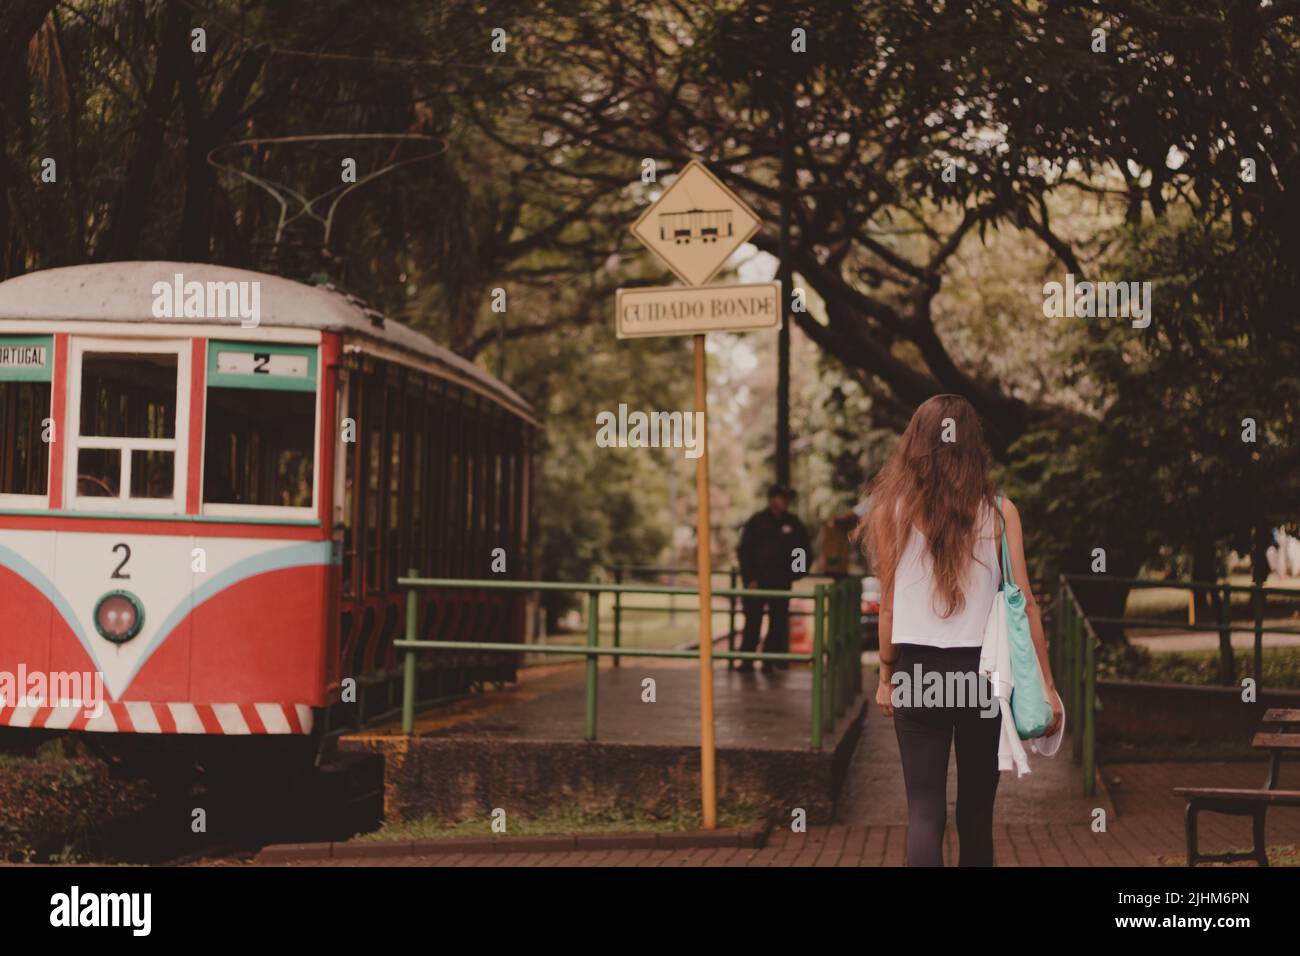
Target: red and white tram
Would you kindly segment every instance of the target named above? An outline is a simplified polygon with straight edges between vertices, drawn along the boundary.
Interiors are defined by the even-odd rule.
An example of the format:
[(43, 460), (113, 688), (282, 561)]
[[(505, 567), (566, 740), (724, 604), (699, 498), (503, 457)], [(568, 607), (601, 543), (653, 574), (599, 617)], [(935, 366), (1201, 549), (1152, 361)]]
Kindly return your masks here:
[[(397, 657), (391, 644), (404, 630), (404, 599), (394, 580), (412, 566), (427, 575), (485, 577), (495, 548), (504, 548), (510, 577), (528, 576), (530, 456), (537, 422), (518, 394), (455, 354), (331, 289), (255, 272), (192, 263), (116, 262), (39, 271), (0, 285), (0, 726), (48, 732), (95, 731), (123, 734), (306, 735), (363, 723), (397, 705)], [(504, 594), (422, 592), (421, 633), (523, 641), (526, 616), (521, 599)], [(429, 656), (421, 676), (421, 697), (451, 696), (482, 680), (511, 678), (513, 663), (496, 658)], [(91, 707), (93, 680), (102, 680), (103, 707)]]

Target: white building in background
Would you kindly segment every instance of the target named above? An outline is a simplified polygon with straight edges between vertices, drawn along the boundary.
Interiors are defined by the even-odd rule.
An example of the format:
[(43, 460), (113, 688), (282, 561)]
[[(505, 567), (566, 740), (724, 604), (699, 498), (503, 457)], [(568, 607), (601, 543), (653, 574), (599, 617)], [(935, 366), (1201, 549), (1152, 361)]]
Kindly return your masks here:
[(1271, 571), (1279, 578), (1287, 578), (1300, 577), (1300, 539), (1282, 530), (1277, 530), (1275, 534), (1275, 544), (1267, 549), (1266, 556)]

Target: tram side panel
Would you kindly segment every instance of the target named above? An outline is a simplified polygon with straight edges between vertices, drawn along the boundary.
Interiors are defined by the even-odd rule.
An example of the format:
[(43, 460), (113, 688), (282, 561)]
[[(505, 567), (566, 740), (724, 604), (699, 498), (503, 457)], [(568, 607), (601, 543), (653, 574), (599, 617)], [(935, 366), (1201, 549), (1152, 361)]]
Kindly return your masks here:
[[(0, 638), (0, 672), (14, 676), (13, 686), (1, 688), (0, 725), (62, 730), (242, 734), (311, 732), (311, 709), (324, 705), (325, 657), (330, 542), (190, 537), (133, 533), (129, 528), (104, 532), (6, 530), (0, 550), (0, 616), (6, 623)], [(104, 604), (119, 595), (131, 604), (132, 627), (115, 634)], [(204, 555), (205, 571), (194, 568), (197, 554)], [(102, 692), (103, 707), (91, 708)], [(89, 681), (97, 674), (99, 689)]]
[(242, 704), (273, 702), (311, 707), (324, 706), (326, 623), (331, 547), (328, 541), (295, 542), (212, 539), (199, 542), (219, 569), (216, 581), (209, 581), (212, 567), (202, 581), (194, 580), (193, 648), (190, 672), (194, 699), (212, 701), (230, 700)]
[[(339, 671), (345, 676), (381, 671), (400, 677), (393, 642), (404, 630), (406, 593), (394, 583), (411, 566), (426, 576), (489, 577), (492, 549), (502, 546), (508, 554), (512, 576), (521, 576), (527, 564), (529, 441), (531, 426), (474, 389), (362, 351), (361, 343), (351, 343), (340, 388), (339, 414), (355, 423), (355, 442), (339, 446), (335, 496), (339, 549), (344, 558), (339, 577), (343, 639)], [(524, 642), (523, 596), (490, 592), (433, 590), (419, 592), (421, 634), (443, 640), (478, 639)], [(439, 672), (442, 693), (461, 692), (480, 679), (513, 680), (516, 662), (503, 656), (440, 653), (424, 656), (420, 669)]]
[(55, 606), (47, 597), (54, 574), (54, 535), (50, 532), (7, 530), (0, 534), (0, 623), (0, 673), (14, 682), (0, 690), (0, 726), (10, 722), (6, 719), (17, 705), (16, 697), (25, 693), (27, 672), (47, 673), (50, 669), (50, 645)]

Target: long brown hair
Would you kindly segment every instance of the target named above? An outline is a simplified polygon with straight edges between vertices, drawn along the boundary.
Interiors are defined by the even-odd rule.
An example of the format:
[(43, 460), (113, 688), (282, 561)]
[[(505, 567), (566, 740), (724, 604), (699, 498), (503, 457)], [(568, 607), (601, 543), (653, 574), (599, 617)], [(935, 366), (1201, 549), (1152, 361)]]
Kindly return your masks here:
[(944, 619), (961, 610), (966, 602), (961, 583), (970, 559), (979, 560), (975, 551), (982, 505), (995, 508), (994, 493), (989, 476), (989, 454), (978, 415), (966, 398), (944, 393), (921, 403), (883, 468), (870, 484), (870, 506), (852, 535), (861, 544), (881, 582), (883, 594), (892, 590), (895, 573), (913, 526), (925, 536), (932, 561), (935, 599)]

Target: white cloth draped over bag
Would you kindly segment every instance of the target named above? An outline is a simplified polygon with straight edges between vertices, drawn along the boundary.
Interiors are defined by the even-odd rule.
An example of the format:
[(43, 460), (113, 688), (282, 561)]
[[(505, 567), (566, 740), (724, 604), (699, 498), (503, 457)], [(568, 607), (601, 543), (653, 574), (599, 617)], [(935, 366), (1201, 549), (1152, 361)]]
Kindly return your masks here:
[[(988, 679), (1001, 713), (1001, 728), (998, 751), (998, 771), (1016, 770), (1018, 777), (1031, 773), (1026, 752), (1016, 729), (1010, 706), (1013, 685), (1008, 628), (1006, 619), (1007, 607), (1003, 592), (999, 590), (995, 595), (987, 619), (981, 650), (979, 667), (980, 673)], [(1065, 728), (1064, 711), (1062, 706), (1062, 718), (1055, 732), (1049, 736), (1031, 740), (1030, 745), (1034, 752), (1046, 756), (1055, 756), (1061, 744)]]

